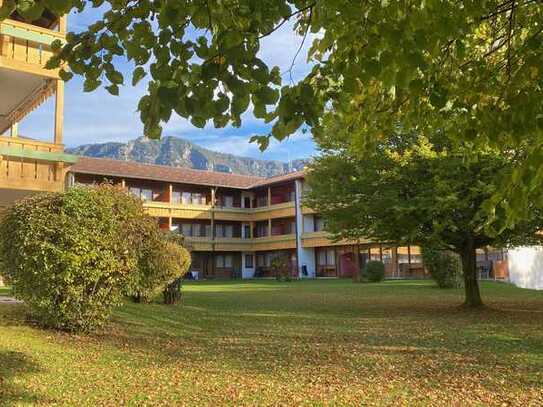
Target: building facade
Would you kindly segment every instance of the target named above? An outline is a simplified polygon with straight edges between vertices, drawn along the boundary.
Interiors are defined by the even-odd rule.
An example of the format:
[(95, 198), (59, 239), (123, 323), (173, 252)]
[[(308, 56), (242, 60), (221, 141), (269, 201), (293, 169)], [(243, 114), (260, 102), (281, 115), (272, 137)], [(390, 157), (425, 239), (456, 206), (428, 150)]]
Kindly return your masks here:
[(145, 210), (157, 220), (162, 228), (183, 234), (193, 253), (192, 273), (195, 278), (249, 278), (272, 277), (271, 262), (277, 256), (287, 256), (292, 276), (298, 278), (333, 277), (350, 277), (369, 260), (381, 260), (385, 265), (387, 278), (423, 278), (427, 276), (418, 247), (397, 247), (365, 241), (332, 241), (325, 230), (322, 218), (302, 204), (306, 187), (303, 171), (270, 178), (264, 178), (112, 160), (81, 157), (70, 171), (71, 182), (78, 184), (95, 184), (107, 181), (122, 185), (128, 192), (142, 200)]
[[(0, 210), (16, 200), (33, 193), (48, 191), (62, 191), (65, 186), (66, 173), (76, 160), (74, 156), (64, 154), (63, 134), (64, 82), (60, 79), (58, 70), (48, 70), (44, 66), (52, 55), (51, 45), (55, 40), (65, 41), (66, 29), (66, 17), (58, 18), (53, 14), (45, 10), (41, 17), (30, 23), (26, 22), (16, 13), (0, 22)], [(42, 136), (45, 141), (32, 140), (19, 134), (18, 124), (49, 97), (55, 97), (55, 111), (51, 118), (54, 123), (54, 134)]]

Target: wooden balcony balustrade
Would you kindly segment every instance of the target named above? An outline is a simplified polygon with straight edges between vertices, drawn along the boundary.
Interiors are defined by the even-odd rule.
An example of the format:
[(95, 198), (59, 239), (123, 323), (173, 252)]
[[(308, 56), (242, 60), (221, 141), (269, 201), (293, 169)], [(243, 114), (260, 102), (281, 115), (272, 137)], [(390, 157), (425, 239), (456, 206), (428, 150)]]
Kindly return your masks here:
[(59, 78), (59, 69), (51, 70), (45, 69), (46, 62), (53, 56), (51, 45), (55, 40), (66, 41), (65, 33), (48, 29), (33, 25), (9, 19), (0, 22), (0, 68), (6, 68), (47, 77), (55, 79)]
[(36, 191), (61, 191), (64, 187), (64, 180), (68, 165), (76, 162), (76, 157), (68, 154), (63, 154), (63, 145), (49, 143), (17, 137), (8, 137), (0, 136), (0, 188)]

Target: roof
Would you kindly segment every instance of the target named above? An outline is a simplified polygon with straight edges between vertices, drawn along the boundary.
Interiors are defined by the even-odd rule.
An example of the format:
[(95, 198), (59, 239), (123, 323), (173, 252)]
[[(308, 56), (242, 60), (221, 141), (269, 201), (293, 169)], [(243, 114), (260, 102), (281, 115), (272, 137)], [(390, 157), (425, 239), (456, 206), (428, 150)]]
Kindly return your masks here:
[(252, 188), (270, 185), (283, 182), (290, 181), (297, 179), (302, 179), (305, 175), (305, 171), (296, 171), (291, 173), (270, 177), (266, 178), (262, 178), (258, 181), (251, 185)]
[(74, 173), (141, 179), (161, 181), (175, 183), (191, 184), (224, 187), (240, 189), (248, 189), (277, 183), (291, 180), (303, 177), (303, 171), (267, 178), (212, 171), (199, 170), (161, 165), (149, 164), (144, 164), (135, 162), (100, 158), (80, 157), (77, 163), (70, 167), (70, 171)]

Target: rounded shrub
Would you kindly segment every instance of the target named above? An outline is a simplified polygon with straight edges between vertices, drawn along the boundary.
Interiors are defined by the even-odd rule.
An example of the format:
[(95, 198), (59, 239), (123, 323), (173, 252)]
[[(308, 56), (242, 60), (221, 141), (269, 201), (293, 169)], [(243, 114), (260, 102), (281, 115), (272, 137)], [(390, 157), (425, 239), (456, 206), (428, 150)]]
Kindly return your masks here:
[(277, 281), (283, 281), (288, 282), (292, 279), (290, 274), (289, 261), (289, 257), (285, 255), (281, 255), (272, 259), (271, 263), (271, 267), (272, 271), (275, 275)]
[(423, 247), (421, 251), (424, 264), (430, 274), (440, 288), (455, 288), (461, 286), (461, 265), (459, 256), (449, 251), (428, 247)]
[(7, 282), (14, 286), (16, 295), (28, 305), (34, 317), (45, 326), (71, 331), (90, 331), (102, 325), (108, 318), (114, 306), (121, 304), (124, 295), (134, 284), (134, 280), (137, 275), (138, 254), (143, 242), (141, 227), (149, 222), (140, 202), (129, 196), (121, 189), (109, 184), (96, 187), (74, 187), (63, 193), (51, 193), (32, 196), (16, 203), (5, 212), (0, 224), (0, 259)]
[(385, 274), (385, 267), (383, 262), (379, 261), (368, 261), (365, 266), (363, 271), (363, 275), (368, 281), (373, 282), (379, 282), (384, 280)]
[[(180, 283), (183, 277), (189, 269), (191, 262), (190, 253), (178, 243), (174, 237), (169, 233), (165, 233), (161, 231), (156, 227), (156, 223), (151, 219), (144, 229), (145, 234), (143, 244), (138, 256), (138, 272), (133, 287), (132, 297), (138, 302), (148, 302), (157, 295), (166, 290), (170, 293), (164, 296), (165, 302), (169, 304), (176, 303), (180, 299)], [(174, 291), (178, 286), (179, 295), (176, 295)]]

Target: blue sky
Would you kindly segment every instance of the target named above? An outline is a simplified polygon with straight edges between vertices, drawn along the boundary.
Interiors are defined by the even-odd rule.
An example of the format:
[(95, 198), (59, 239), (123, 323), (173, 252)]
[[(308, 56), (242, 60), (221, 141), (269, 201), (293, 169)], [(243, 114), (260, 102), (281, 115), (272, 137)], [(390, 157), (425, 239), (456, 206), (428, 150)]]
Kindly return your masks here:
[[(82, 80), (77, 76), (66, 84), (65, 103), (64, 137), (66, 146), (71, 147), (84, 144), (131, 140), (142, 135), (142, 126), (136, 111), (138, 100), (145, 93), (146, 87), (144, 81), (135, 88), (128, 86), (123, 87), (118, 98), (101, 89), (91, 93), (83, 93), (82, 88)], [(218, 151), (257, 158), (283, 160), (309, 157), (316, 151), (309, 132), (305, 134), (300, 133), (281, 143), (273, 142), (265, 153), (261, 153), (256, 145), (248, 142), (253, 134), (267, 134), (270, 128), (247, 112), (240, 128), (227, 127), (223, 129), (215, 129), (211, 124), (203, 129), (196, 128), (187, 121), (175, 115), (164, 127), (163, 135), (182, 137), (202, 146)], [(286, 24), (281, 29), (266, 39), (261, 52), (261, 58), (270, 64), (279, 66), (282, 72), (288, 71), (302, 39), (292, 32), (292, 25)], [(54, 117), (54, 97), (50, 99), (27, 117), (20, 125), (20, 133), (26, 136), (41, 139), (50, 139), (53, 133)], [(89, 9), (80, 14), (74, 14), (69, 17), (69, 30), (78, 31), (93, 23), (100, 15), (97, 10)], [(301, 78), (308, 72), (309, 66), (306, 62), (307, 51), (311, 42), (309, 37), (297, 58), (292, 74), (294, 80)], [(128, 78), (133, 67), (128, 64), (122, 64)], [(285, 81), (290, 80), (290, 75), (285, 74)]]

